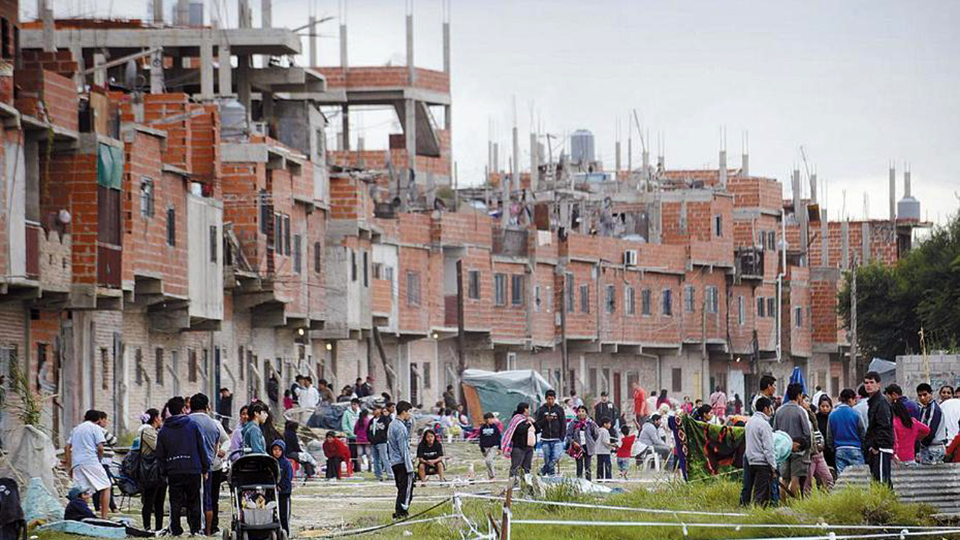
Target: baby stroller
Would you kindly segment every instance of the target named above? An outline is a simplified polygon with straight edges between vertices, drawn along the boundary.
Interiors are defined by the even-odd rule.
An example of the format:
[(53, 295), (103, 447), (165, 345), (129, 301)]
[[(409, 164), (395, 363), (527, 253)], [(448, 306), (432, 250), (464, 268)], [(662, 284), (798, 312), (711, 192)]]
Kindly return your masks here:
[(229, 474), (229, 482), (233, 514), (231, 527), (223, 530), (223, 540), (287, 540), (286, 532), (282, 530), (279, 518), (277, 483), (280, 477), (279, 465), (273, 457), (265, 454), (252, 454), (239, 457), (232, 465)]

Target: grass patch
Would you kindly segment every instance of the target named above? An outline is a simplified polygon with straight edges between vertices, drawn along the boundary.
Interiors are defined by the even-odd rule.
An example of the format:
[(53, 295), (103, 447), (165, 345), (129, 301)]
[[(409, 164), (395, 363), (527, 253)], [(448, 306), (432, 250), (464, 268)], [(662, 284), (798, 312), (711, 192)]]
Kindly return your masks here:
[[(803, 500), (791, 501), (778, 508), (738, 508), (740, 485), (730, 479), (689, 483), (678, 483), (652, 491), (641, 489), (601, 498), (579, 495), (565, 489), (551, 488), (547, 500), (565, 502), (593, 502), (604, 505), (662, 509), (747, 513), (744, 517), (676, 515), (516, 504), (513, 513), (514, 519), (547, 520), (669, 522), (687, 524), (687, 536), (680, 526), (651, 526), (639, 527), (621, 526), (513, 525), (514, 538), (576, 538), (580, 540), (665, 539), (690, 540), (732, 538), (781, 537), (823, 533), (816, 529), (801, 529), (792, 525), (828, 523), (840, 534), (843, 525), (935, 525), (932, 515), (935, 511), (928, 506), (908, 504), (898, 501), (890, 489), (880, 485), (873, 485), (867, 490), (851, 488), (827, 492), (818, 491)], [(449, 519), (439, 522), (391, 528), (376, 533), (376, 538), (404, 538), (435, 539), (459, 537), (462, 525), (459, 520)], [(501, 514), (500, 504), (492, 501), (464, 500), (464, 513), (485, 531), (488, 513), (499, 523)], [(735, 529), (719, 526), (724, 523), (765, 524), (771, 527)], [(451, 507), (445, 506), (430, 512), (426, 517), (447, 514)], [(716, 525), (707, 527), (689, 526), (704, 523)], [(429, 507), (425, 502), (420, 508)]]

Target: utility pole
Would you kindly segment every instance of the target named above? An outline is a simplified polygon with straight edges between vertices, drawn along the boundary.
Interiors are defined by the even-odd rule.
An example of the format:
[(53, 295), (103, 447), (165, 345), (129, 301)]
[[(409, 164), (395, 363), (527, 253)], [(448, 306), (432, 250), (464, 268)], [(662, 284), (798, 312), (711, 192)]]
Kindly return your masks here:
[(857, 327), (857, 258), (854, 254), (852, 263), (851, 296), (851, 319), (850, 350), (850, 362), (854, 367), (858, 382), (863, 377), (864, 373), (858, 360)]
[[(456, 261), (457, 297), (457, 329), (458, 377), (461, 381), (465, 369), (465, 342), (464, 319), (464, 305), (463, 280), (462, 259)], [(462, 385), (458, 385), (460, 388), (460, 401), (464, 403), (464, 398)]]
[(707, 293), (708, 289), (704, 286), (704, 292), (701, 310), (701, 345), (702, 365), (701, 369), (702, 377), (701, 383), (702, 399), (706, 402), (710, 394), (709, 383), (709, 361), (707, 349), (706, 332), (706, 315)]
[(569, 391), (566, 380), (569, 372), (569, 360), (566, 327), (566, 321), (567, 287), (565, 267), (561, 266), (558, 270), (561, 272), (560, 303), (561, 349), (561, 364), (562, 362), (560, 381), (561, 391), (561, 395), (569, 395)]

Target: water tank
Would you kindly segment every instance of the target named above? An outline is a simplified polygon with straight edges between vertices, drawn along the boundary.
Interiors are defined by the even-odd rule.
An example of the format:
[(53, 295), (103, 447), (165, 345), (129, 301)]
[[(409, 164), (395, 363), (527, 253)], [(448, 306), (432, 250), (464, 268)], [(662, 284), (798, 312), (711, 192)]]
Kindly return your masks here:
[(575, 131), (571, 136), (571, 161), (574, 163), (585, 164), (595, 162), (594, 143), (594, 136), (589, 130), (583, 129)]
[(919, 221), (921, 216), (920, 211), (920, 202), (911, 196), (906, 196), (899, 201), (897, 205), (897, 219), (914, 220)]
[(247, 131), (247, 120), (246, 109), (240, 102), (235, 99), (230, 99), (222, 102), (220, 106), (221, 126), (221, 137), (224, 139), (235, 139), (243, 137)]

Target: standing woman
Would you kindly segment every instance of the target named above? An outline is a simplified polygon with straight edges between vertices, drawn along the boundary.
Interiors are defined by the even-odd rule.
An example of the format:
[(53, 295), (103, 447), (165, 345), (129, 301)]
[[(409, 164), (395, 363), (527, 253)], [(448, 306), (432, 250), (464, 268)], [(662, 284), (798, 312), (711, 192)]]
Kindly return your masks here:
[(665, 402), (669, 407), (670, 403), (666, 389), (662, 389), (658, 397), (656, 404), (656, 408), (659, 409)]
[[(372, 447), (369, 439), (368, 430), (371, 420), (366, 409), (362, 409), (354, 426), (354, 433), (356, 441), (357, 453), (357, 461), (362, 464), (364, 455), (366, 459), (370, 472), (373, 472), (373, 464)], [(357, 472), (361, 472), (359, 469)]]
[[(142, 513), (143, 528), (147, 530), (160, 531), (163, 527), (164, 506), (166, 495), (166, 484), (158, 474), (156, 480), (151, 482), (144, 478), (140, 480), (142, 491)], [(159, 411), (154, 408), (150, 408), (140, 417), (142, 424), (139, 430), (141, 460), (144, 467), (150, 466), (157, 467), (154, 454), (156, 450), (158, 430), (162, 424)], [(151, 528), (151, 515), (154, 516), (155, 527)]]
[(502, 441), (502, 450), (505, 456), (510, 456), (511, 461), (510, 476), (518, 475), (522, 468), (525, 474), (530, 472), (532, 464), (533, 452), (536, 442), (536, 428), (529, 414), (529, 403), (521, 402), (517, 406)]
[[(833, 411), (832, 400), (827, 394), (822, 394), (818, 400), (816, 416), (818, 430), (825, 438), (828, 430), (830, 413)], [(836, 456), (835, 449), (828, 445), (824, 447), (823, 455), (828, 467), (835, 470), (836, 468)]]

